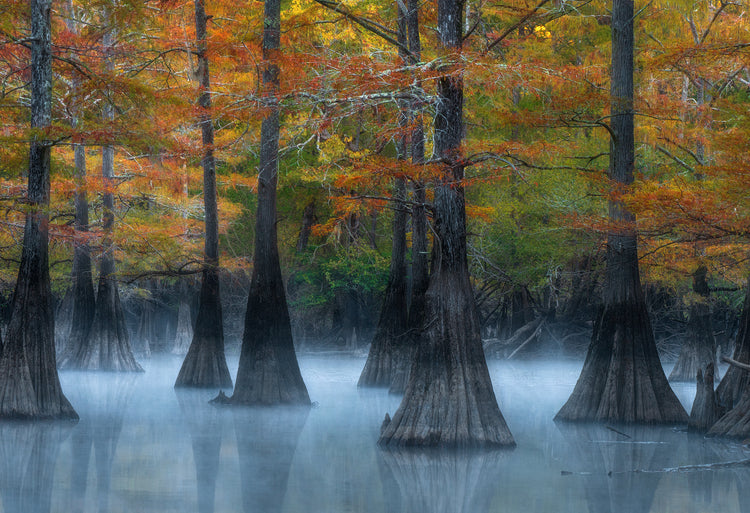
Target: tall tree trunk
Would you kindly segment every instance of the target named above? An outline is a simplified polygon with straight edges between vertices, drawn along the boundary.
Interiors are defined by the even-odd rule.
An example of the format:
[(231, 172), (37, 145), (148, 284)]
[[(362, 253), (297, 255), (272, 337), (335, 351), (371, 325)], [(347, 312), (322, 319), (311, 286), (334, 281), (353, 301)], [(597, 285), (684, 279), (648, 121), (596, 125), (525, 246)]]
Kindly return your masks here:
[[(677, 361), (669, 377), (670, 381), (695, 381), (698, 371), (705, 369), (709, 364), (713, 364), (713, 368), (718, 368), (718, 363), (716, 357), (716, 344), (713, 332), (712, 316), (709, 301), (709, 289), (707, 281), (707, 268), (701, 264), (693, 274), (693, 291), (700, 299), (693, 302), (690, 306), (686, 337), (684, 341)], [(713, 378), (713, 373), (711, 373), (711, 381)], [(708, 375), (703, 378), (708, 380)]]
[[(407, 338), (401, 346), (404, 354), (396, 359), (394, 372), (389, 393), (402, 394), (407, 384), (413, 355), (424, 320), (425, 310), (425, 296), (429, 283), (428, 247), (427, 232), (427, 219), (425, 207), (426, 199), (425, 186), (418, 177), (412, 181), (413, 191), (412, 222), (412, 284), (408, 310), (407, 327)], [(424, 164), (424, 138), (422, 98), (424, 94), (421, 81), (417, 81), (413, 89), (414, 98), (411, 100), (409, 116), (413, 129), (410, 135), (412, 165), (419, 166)], [(409, 52), (410, 50), (409, 62), (415, 64), (421, 61), (421, 44), (419, 32), (419, 0), (408, 0), (406, 18)]]
[(30, 0), (31, 38), (31, 127), (35, 132), (30, 145), (27, 200), (28, 210), (26, 216), (20, 268), (13, 297), (12, 314), (0, 357), (0, 418), (62, 418), (77, 419), (77, 415), (62, 391), (57, 371), (54, 336), (54, 318), (50, 282), (48, 248), (51, 142), (40, 137), (51, 124), (52, 85), (52, 66), (50, 18), (51, 0)]
[[(383, 446), (509, 446), (515, 443), (497, 404), (481, 344), (479, 318), (469, 279), (466, 245), (466, 221), (464, 191), (460, 185), (464, 172), (460, 147), (463, 133), (463, 82), (456, 63), (445, 66), (437, 85), (438, 99), (435, 120), (435, 154), (443, 163), (443, 175), (436, 187), (434, 207), (436, 239), (434, 264), (426, 297), (426, 316), (424, 330), (416, 351), (404, 397), (392, 420), (384, 423), (379, 442)], [(438, 0), (438, 33), (446, 55), (453, 55), (461, 50), (463, 1)]]
[(311, 235), (312, 226), (318, 221), (315, 212), (315, 201), (313, 198), (304, 208), (302, 224), (298, 238), (296, 248), (297, 252), (301, 253), (305, 251), (308, 245), (309, 236)]
[[(621, 202), (609, 201), (609, 219), (619, 227), (608, 234), (607, 259), (603, 304), (598, 313), (584, 366), (573, 393), (555, 418), (560, 420), (579, 421), (660, 423), (687, 423), (687, 414), (670, 387), (660, 363), (639, 277), (636, 234), (634, 230), (635, 217)], [(634, 168), (633, 65), (633, 0), (612, 0), (611, 133), (609, 178), (626, 186), (632, 183)]]
[[(114, 147), (109, 143), (102, 148), (102, 174), (105, 191), (103, 195), (102, 244), (102, 253), (100, 257), (100, 272), (94, 317), (86, 339), (75, 351), (68, 354), (63, 362), (64, 368), (71, 369), (118, 371), (139, 371), (143, 370), (134, 358), (120, 300), (115, 267), (115, 247), (113, 239), (115, 216), (113, 188), (114, 188)], [(114, 39), (114, 28), (107, 27), (102, 37), (102, 45), (106, 70), (110, 73), (114, 73), (114, 63), (112, 58)], [(114, 107), (108, 98), (103, 107), (103, 117), (106, 122), (112, 122), (114, 118)], [(111, 23), (109, 12), (104, 15), (106, 23)]]
[[(95, 308), (95, 302), (90, 247), (88, 241), (89, 219), (89, 210), (86, 186), (86, 159), (85, 146), (79, 141), (73, 143), (76, 186), (74, 200), (75, 207), (74, 230), (74, 251), (72, 269), (72, 311), (70, 327), (65, 340), (59, 342), (65, 349), (60, 365), (64, 365), (64, 360), (71, 354), (75, 354), (85, 342), (94, 318)], [(71, 118), (71, 124), (74, 129), (80, 129), (79, 106), (80, 99), (78, 98), (79, 78), (73, 77), (74, 103)], [(72, 1), (68, 0), (69, 19), (67, 23), (67, 29), (74, 33), (78, 33), (78, 24)]]
[(232, 383), (226, 362), (224, 346), (222, 309), (220, 296), (218, 230), (218, 214), (215, 169), (213, 121), (210, 112), (211, 102), (209, 64), (207, 54), (207, 17), (205, 11), (204, 0), (195, 0), (195, 17), (198, 60), (198, 75), (200, 87), (199, 105), (202, 109), (200, 117), (204, 155), (202, 160), (205, 215), (205, 232), (204, 266), (200, 296), (200, 303), (193, 335), (193, 339), (174, 386), (209, 387), (231, 387)]
[[(407, 342), (407, 281), (406, 258), (406, 234), (407, 214), (404, 203), (405, 197), (405, 180), (397, 177), (394, 181), (394, 215), (391, 260), (387, 285), (375, 334), (372, 340), (368, 357), (359, 379), (357, 386), (390, 387), (398, 366), (397, 359), (406, 357), (402, 348)], [(406, 131), (408, 124), (408, 106), (402, 103), (399, 115), (399, 125), (401, 132), (396, 143), (399, 160), (407, 160), (407, 142)], [(406, 14), (403, 3), (397, 2), (399, 24), (398, 39), (404, 48), (407, 44), (407, 33)], [(404, 62), (408, 62), (406, 53), (400, 47), (399, 52)]]
[(279, 111), (277, 94), (279, 79), (278, 55), (280, 51), (280, 0), (265, 0), (263, 42), (263, 98), (268, 110), (262, 122), (261, 132), (254, 262), (245, 320), (245, 327), (235, 390), (230, 402), (234, 404), (272, 404), (285, 403), (310, 404), (309, 396), (300, 372), (294, 348), (290, 320), (278, 255), (276, 219), (276, 189), (278, 178)]

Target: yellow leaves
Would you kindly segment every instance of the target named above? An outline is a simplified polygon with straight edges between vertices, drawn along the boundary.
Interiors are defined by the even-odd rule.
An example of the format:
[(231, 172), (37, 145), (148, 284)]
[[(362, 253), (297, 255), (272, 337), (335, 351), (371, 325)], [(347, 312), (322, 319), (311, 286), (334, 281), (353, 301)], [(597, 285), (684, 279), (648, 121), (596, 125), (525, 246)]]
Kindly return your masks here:
[(549, 31), (545, 25), (538, 25), (534, 27), (533, 32), (536, 37), (542, 39), (550, 39), (552, 36), (551, 32)]

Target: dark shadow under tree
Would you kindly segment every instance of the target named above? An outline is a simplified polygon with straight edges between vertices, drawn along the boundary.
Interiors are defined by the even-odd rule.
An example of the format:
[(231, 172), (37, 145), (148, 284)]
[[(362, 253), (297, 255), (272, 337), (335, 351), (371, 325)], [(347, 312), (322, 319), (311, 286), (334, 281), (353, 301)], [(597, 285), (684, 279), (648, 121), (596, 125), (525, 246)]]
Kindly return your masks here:
[[(659, 359), (640, 281), (637, 250), (637, 236), (634, 231), (635, 217), (622, 203), (611, 200), (609, 206), (609, 219), (617, 227), (608, 233), (603, 305), (599, 308), (584, 366), (571, 396), (556, 416), (556, 420), (577, 421), (646, 423), (687, 423), (688, 416), (669, 385)], [(633, 182), (634, 164), (633, 67), (633, 0), (612, 0), (611, 126), (609, 178), (626, 187)]]
[[(435, 154), (443, 163), (443, 174), (436, 186), (434, 203), (435, 237), (433, 252), (433, 266), (425, 302), (425, 325), (414, 356), (409, 379), (401, 404), (389, 423), (387, 416), (378, 442), (384, 446), (436, 446), (453, 447), (476, 446), (514, 446), (515, 442), (500, 411), (492, 386), (481, 342), (479, 318), (469, 278), (466, 244), (466, 220), (464, 190), (461, 184), (465, 170), (460, 150), (463, 133), (463, 83), (454, 63), (443, 66), (443, 75), (437, 81), (438, 98), (435, 119)], [(441, 44), (450, 55), (454, 55), (462, 43), (463, 2), (455, 0), (438, 0), (438, 30)]]

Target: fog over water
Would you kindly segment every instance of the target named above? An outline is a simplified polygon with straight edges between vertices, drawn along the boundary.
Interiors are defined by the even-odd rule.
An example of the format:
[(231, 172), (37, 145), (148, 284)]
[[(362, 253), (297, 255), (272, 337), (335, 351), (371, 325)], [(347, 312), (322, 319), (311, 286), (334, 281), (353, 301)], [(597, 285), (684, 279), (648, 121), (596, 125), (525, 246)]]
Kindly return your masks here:
[[(357, 389), (356, 383), (365, 360), (360, 357), (301, 355), (300, 365), (314, 408), (225, 408), (207, 404), (217, 391), (176, 391), (172, 388), (182, 358), (162, 355), (141, 361), (145, 374), (61, 372), (63, 388), (82, 419), (77, 423), (0, 423), (0, 499), (2, 512), (195, 512), (466, 513), (513, 512), (670, 513), (750, 511), (750, 466), (705, 467), (710, 464), (750, 459), (749, 451), (742, 444), (693, 436), (680, 429), (622, 426), (556, 425), (552, 419), (575, 385), (582, 362), (490, 361), (490, 369), (501, 408), (518, 445), (514, 450), (461, 452), (428, 450), (384, 451), (375, 444), (385, 412), (393, 413), (401, 400), (383, 390)], [(689, 411), (695, 385), (672, 385)], [(229, 360), (230, 369), (236, 371), (237, 358)]]

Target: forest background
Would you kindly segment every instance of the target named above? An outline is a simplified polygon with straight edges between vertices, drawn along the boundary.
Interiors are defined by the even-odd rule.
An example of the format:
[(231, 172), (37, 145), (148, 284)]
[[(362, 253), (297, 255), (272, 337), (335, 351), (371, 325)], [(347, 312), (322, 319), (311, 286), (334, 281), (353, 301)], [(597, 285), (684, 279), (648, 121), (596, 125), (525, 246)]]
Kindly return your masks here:
[[(602, 279), (609, 199), (621, 199), (636, 216), (644, 284), (660, 350), (675, 358), (694, 304), (710, 304), (716, 333), (727, 351), (736, 334), (747, 272), (749, 170), (750, 31), (744, 2), (658, 1), (636, 3), (636, 181), (630, 188), (613, 187), (607, 178), (610, 38), (608, 5), (603, 2), (466, 2), (465, 46), (458, 57), (437, 53), (434, 5), (421, 4), (423, 52), (418, 63), (405, 62), (399, 54), (397, 2), (294, 0), (282, 3), (281, 149), (278, 203), (279, 247), (298, 348), (364, 348), (373, 334), (389, 272), (394, 216), (421, 203), (413, 197), (414, 184), (426, 185), (427, 205), (440, 162), (431, 159), (435, 85), (443, 61), (455, 57), (464, 83), (466, 186), (471, 273), (487, 347), (506, 356), (523, 341), (527, 351), (581, 353), (587, 346)], [(115, 260), (136, 353), (172, 350), (180, 333), (178, 316), (196, 309), (203, 243), (202, 157), (192, 2), (166, 1), (53, 2), (53, 121), (45, 136), (56, 141), (52, 154), (50, 267), (57, 301), (56, 342), (63, 345), (70, 326), (73, 245), (88, 241), (95, 257), (104, 250), (103, 193), (115, 194)], [(207, 5), (219, 207), (224, 321), (229, 352), (239, 347), (252, 264), (260, 123), (266, 111), (260, 72), (263, 13), (258, 2), (235, 4), (216, 1)], [(0, 6), (0, 272), (3, 303), (9, 305), (20, 259), (29, 140), (29, 38), (26, 2), (11, 0)], [(418, 100), (425, 115), (427, 163), (414, 165), (399, 157), (398, 144), (413, 128), (398, 119), (404, 102)], [(85, 188), (91, 207), (89, 232), (74, 229), (74, 194)], [(115, 147), (115, 181), (101, 178), (102, 146)], [(83, 182), (76, 177), (74, 144), (84, 145), (89, 172)], [(408, 195), (394, 202), (393, 179), (404, 179)], [(105, 34), (115, 35), (105, 60)], [(101, 115), (105, 104), (115, 108), (111, 119)], [(709, 293), (695, 285), (704, 274)]]

